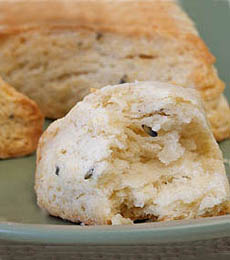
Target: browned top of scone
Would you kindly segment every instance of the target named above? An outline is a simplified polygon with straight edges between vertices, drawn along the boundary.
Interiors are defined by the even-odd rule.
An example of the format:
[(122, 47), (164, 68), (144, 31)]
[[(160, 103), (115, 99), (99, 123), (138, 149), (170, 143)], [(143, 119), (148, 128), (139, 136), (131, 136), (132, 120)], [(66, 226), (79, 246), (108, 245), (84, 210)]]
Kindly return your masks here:
[(122, 1), (118, 0), (114, 1), (110, 0), (74, 0), (67, 1), (61, 0), (39, 1), (30, 0), (32, 1), (15, 0), (17, 1), (3, 2), (0, 3), (0, 34), (12, 34), (23, 31), (34, 29), (48, 29), (52, 28), (58, 30), (65, 30), (66, 28), (74, 30), (79, 29), (85, 29), (103, 33), (107, 32), (116, 33), (137, 37), (142, 36), (150, 37), (157, 33), (164, 34), (169, 37), (174, 36), (181, 38), (181, 39), (196, 45), (196, 51), (201, 58), (206, 60), (207, 63), (214, 63), (215, 59), (206, 46), (200, 38), (192, 22), (186, 14), (181, 9), (176, 0), (128, 0)]
[(178, 6), (175, 0), (127, 0), (123, 1), (101, 0), (81, 0), (63, 1), (65, 0), (32, 1), (18, 0), (20, 1), (0, 2), (0, 8), (1, 12), (0, 21), (2, 26), (1, 30), (6, 32), (23, 26), (27, 27), (45, 24), (81, 26), (94, 30), (115, 32), (132, 34), (136, 35), (143, 34), (151, 36), (156, 31), (163, 31), (175, 33), (188, 32), (197, 34), (191, 22), (184, 13)]

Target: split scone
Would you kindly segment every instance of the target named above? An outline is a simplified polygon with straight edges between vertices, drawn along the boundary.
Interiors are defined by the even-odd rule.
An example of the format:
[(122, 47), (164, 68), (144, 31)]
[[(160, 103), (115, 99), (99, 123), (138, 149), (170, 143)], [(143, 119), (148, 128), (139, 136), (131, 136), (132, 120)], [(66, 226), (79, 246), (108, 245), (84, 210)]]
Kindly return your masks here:
[(114, 1), (103, 0), (47, 1), (20, 1), (0, 1), (0, 49), (0, 74), (8, 82), (19, 90), (35, 100), (43, 112), (47, 117), (54, 118), (62, 117), (80, 100), (89, 92), (90, 88), (100, 88), (106, 85), (112, 85), (127, 82), (153, 80), (167, 82), (192, 88), (196, 88), (202, 96), (212, 130), (217, 140), (221, 140), (230, 136), (230, 112), (228, 104), (223, 94), (224, 84), (220, 79), (214, 66), (215, 59), (199, 36), (198, 32), (190, 19), (174, 0), (150, 0)]
[(38, 205), (42, 208), (47, 209), (50, 214), (75, 222), (80, 221), (87, 224), (116, 224), (131, 223), (136, 220), (145, 219), (157, 221), (215, 216), (229, 213), (229, 201), (230, 197), (228, 180), (226, 176), (221, 152), (212, 134), (200, 101), (195, 90), (156, 82), (141, 82), (105, 87), (86, 97), (73, 108), (65, 117), (54, 122), (43, 135), (38, 146), (35, 186)]
[(44, 117), (37, 106), (34, 101), (31, 100), (22, 94), (18, 93), (15, 89), (7, 84), (0, 78), (0, 157), (1, 159), (5, 158), (16, 157), (27, 155), (31, 153), (36, 149), (39, 138), (41, 136), (43, 127)]

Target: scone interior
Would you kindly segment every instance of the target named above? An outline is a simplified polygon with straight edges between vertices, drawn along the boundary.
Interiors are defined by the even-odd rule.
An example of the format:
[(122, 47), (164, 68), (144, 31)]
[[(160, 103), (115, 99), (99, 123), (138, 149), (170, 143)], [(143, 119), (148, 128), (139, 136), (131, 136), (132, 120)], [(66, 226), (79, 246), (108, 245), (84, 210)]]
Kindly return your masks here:
[(157, 82), (144, 82), (106, 87), (88, 96), (74, 107), (67, 116), (53, 123), (45, 133), (40, 141), (37, 158), (36, 182), (35, 186), (39, 206), (47, 209), (50, 214), (76, 222), (80, 221), (89, 224), (119, 224), (132, 223), (136, 220), (145, 219), (156, 221), (179, 219), (188, 219), (207, 216), (221, 215), (229, 212), (229, 185), (226, 176), (221, 152), (212, 134), (203, 109), (195, 90), (180, 87)]

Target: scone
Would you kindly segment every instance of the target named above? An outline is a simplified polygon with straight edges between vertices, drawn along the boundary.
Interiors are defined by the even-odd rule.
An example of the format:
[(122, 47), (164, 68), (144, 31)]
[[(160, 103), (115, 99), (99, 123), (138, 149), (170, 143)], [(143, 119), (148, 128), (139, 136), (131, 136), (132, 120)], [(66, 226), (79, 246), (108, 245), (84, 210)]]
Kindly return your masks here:
[(87, 224), (118, 224), (131, 223), (136, 220), (147, 219), (158, 221), (215, 216), (229, 213), (229, 186), (226, 175), (221, 152), (212, 134), (199, 98), (195, 90), (185, 88), (157, 82), (141, 82), (105, 87), (85, 97), (83, 101), (78, 103), (65, 117), (54, 122), (43, 135), (38, 145), (35, 185), (38, 205), (46, 210), (52, 215), (75, 222), (80, 221)]
[(8, 1), (0, 3), (0, 49), (0, 74), (8, 82), (37, 102), (43, 112), (47, 117), (54, 118), (62, 117), (80, 100), (89, 92), (90, 88), (100, 88), (106, 85), (128, 82), (152, 80), (167, 82), (197, 89), (201, 94), (213, 132), (218, 141), (228, 137), (230, 133), (230, 113), (228, 103), (223, 95), (224, 83), (220, 80), (214, 67), (215, 59), (199, 36), (191, 20), (181, 9), (175, 0), (155, 0), (109, 1), (105, 0), (87, 1), (78, 0), (72, 1), (20, 1), (15, 2)]
[(42, 130), (44, 118), (37, 105), (31, 100), (22, 94), (18, 93), (15, 89), (7, 84), (0, 78), (0, 159), (6, 158), (22, 156), (27, 155), (31, 153), (36, 149), (39, 138), (42, 133)]

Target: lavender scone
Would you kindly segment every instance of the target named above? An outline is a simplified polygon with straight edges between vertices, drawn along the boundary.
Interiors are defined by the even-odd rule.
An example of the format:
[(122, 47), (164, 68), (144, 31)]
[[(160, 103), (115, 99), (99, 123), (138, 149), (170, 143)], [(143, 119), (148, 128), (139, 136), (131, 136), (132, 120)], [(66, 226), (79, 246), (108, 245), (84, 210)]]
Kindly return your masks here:
[(154, 221), (161, 221), (216, 216), (229, 213), (229, 201), (230, 197), (229, 184), (226, 175), (221, 152), (216, 142), (206, 118), (202, 103), (196, 91), (192, 89), (156, 82), (139, 82), (105, 87), (85, 97), (83, 101), (78, 103), (65, 117), (52, 123), (43, 135), (40, 141), (37, 153), (37, 165), (35, 183), (38, 205), (46, 210), (52, 215), (75, 222), (82, 222), (86, 224), (125, 224), (132, 223), (136, 220), (147, 219)]

